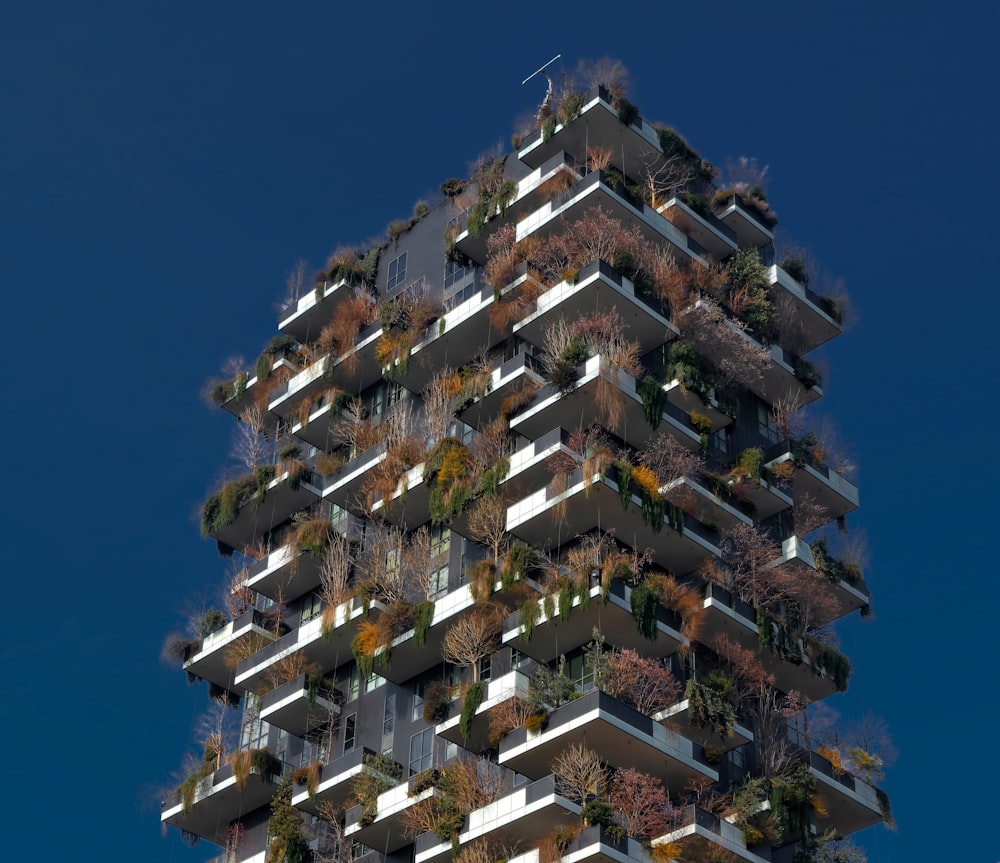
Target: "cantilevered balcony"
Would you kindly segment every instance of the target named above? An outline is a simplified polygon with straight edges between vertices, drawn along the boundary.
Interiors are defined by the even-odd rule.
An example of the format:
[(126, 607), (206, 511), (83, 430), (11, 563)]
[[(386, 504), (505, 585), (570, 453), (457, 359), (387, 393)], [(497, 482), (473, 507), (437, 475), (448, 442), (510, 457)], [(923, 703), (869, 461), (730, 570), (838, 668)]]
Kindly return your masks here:
[(414, 333), (414, 342), (410, 352), (407, 372), (403, 374), (397, 372), (397, 376), (407, 388), (415, 392), (421, 392), (436, 374), (446, 367), (459, 368), (500, 340), (501, 336), (492, 326), (488, 311), (495, 301), (492, 287), (487, 285), (431, 324), (419, 338)]
[[(209, 774), (198, 782), (186, 804), (181, 790), (175, 791), (161, 802), (161, 822), (172, 825), (185, 832), (220, 845), (226, 845), (230, 822), (269, 805), (276, 790), (276, 776), (262, 773), (252, 764), (244, 783), (239, 787), (231, 764), (227, 764)], [(280, 761), (275, 764), (280, 770)]]
[(558, 123), (547, 138), (539, 128), (521, 141), (517, 156), (526, 165), (536, 169), (562, 150), (568, 153), (581, 163), (587, 159), (587, 149), (599, 145), (612, 149), (616, 162), (620, 159), (627, 171), (633, 166), (650, 165), (650, 171), (654, 173), (665, 163), (656, 129), (641, 117), (627, 125), (620, 122), (610, 96), (603, 88), (596, 87), (587, 92), (578, 119), (566, 125)]
[(417, 646), (413, 627), (394, 638), (388, 648), (380, 648), (375, 654), (375, 669), (378, 674), (396, 684), (402, 684), (437, 665), (443, 665), (441, 647), (445, 633), (457, 616), (470, 609), (475, 605), (470, 585), (466, 584), (435, 600), (433, 617), (421, 646)]
[[(729, 328), (734, 336), (744, 340), (749, 348), (754, 348), (762, 352), (763, 360), (760, 377), (748, 384), (750, 390), (771, 404), (794, 393), (801, 399), (803, 404), (809, 404), (823, 396), (822, 388), (817, 384), (810, 386), (802, 382), (796, 372), (800, 362), (791, 354), (778, 345), (766, 346), (749, 331), (741, 328), (733, 321), (726, 319), (721, 325)], [(732, 348), (723, 341), (716, 339), (700, 339), (696, 344), (698, 352), (717, 365), (731, 359)], [(684, 317), (699, 315), (713, 317), (716, 312), (700, 300), (682, 313)]]
[(666, 727), (678, 732), (683, 737), (697, 743), (703, 747), (712, 747), (725, 752), (753, 741), (753, 732), (737, 722), (733, 726), (732, 733), (723, 738), (708, 727), (702, 727), (693, 721), (690, 701), (686, 698), (676, 704), (660, 712), (653, 717), (657, 721), (663, 723)]
[(729, 425), (733, 422), (733, 417), (726, 413), (712, 394), (704, 397), (683, 386), (679, 380), (674, 379), (663, 385), (663, 389), (667, 396), (668, 403), (674, 406), (687, 416), (697, 413), (708, 418), (712, 422), (711, 433)]
[(363, 816), (363, 806), (357, 805), (348, 810), (345, 817), (344, 836), (352, 841), (357, 841), (384, 854), (394, 853), (412, 841), (406, 836), (405, 821), (405, 813), (409, 808), (430, 797), (434, 796), (437, 791), (433, 788), (428, 788), (417, 794), (410, 795), (411, 783), (407, 780), (377, 796), (375, 819), (369, 822)]
[(824, 585), (836, 601), (836, 612), (821, 622), (827, 623), (870, 605), (871, 596), (866, 583), (859, 575), (851, 581), (847, 568), (838, 561), (830, 559), (826, 566), (819, 566), (810, 545), (797, 536), (791, 536), (782, 543), (782, 553), (773, 565), (797, 570), (807, 576), (816, 578)]
[(739, 483), (735, 491), (741, 498), (751, 505), (755, 520), (759, 522), (793, 507), (793, 500), (789, 490), (781, 486), (768, 470), (762, 468), (759, 478), (756, 482), (749, 478)]
[[(816, 813), (816, 826), (820, 833), (832, 828), (839, 835), (847, 835), (885, 821), (888, 813), (883, 811), (883, 805), (880, 801), (880, 790), (863, 779), (842, 770), (838, 770), (825, 758), (815, 751), (800, 754), (801, 759), (809, 764), (810, 773), (817, 781), (817, 793), (823, 798), (826, 814)], [(889, 799), (882, 793), (882, 800)]]
[(712, 525), (723, 531), (731, 529), (738, 525), (751, 525), (753, 520), (734, 506), (726, 502), (695, 479), (685, 476), (672, 481), (659, 490), (665, 499), (691, 514), (703, 524)]
[(649, 640), (640, 633), (631, 610), (631, 588), (615, 578), (611, 583), (606, 601), (602, 599), (602, 588), (599, 584), (590, 588), (588, 604), (584, 608), (578, 596), (573, 598), (572, 607), (565, 619), (555, 610), (551, 619), (546, 613), (544, 599), (533, 600), (538, 606), (533, 627), (525, 628), (523, 612), (517, 610), (504, 620), (503, 643), (540, 662), (548, 663), (591, 642), (595, 627), (602, 632), (611, 646), (635, 650), (644, 657), (662, 658), (673, 654), (688, 640), (680, 634), (681, 622), (675, 614), (662, 606), (657, 607), (657, 638)]
[(341, 711), (334, 692), (328, 687), (313, 687), (309, 676), (304, 674), (277, 687), (261, 698), (259, 719), (301, 738), (317, 728), (333, 720)]
[[(255, 375), (243, 372), (233, 382), (230, 394), (222, 404), (222, 408), (237, 418), (261, 396), (261, 390), (265, 383)], [(299, 372), (299, 367), (286, 357), (282, 355), (276, 355), (272, 360), (270, 373), (269, 377), (277, 375), (291, 377)], [(269, 428), (273, 425), (273, 418), (265, 417), (265, 422)]]
[(779, 266), (773, 264), (768, 271), (768, 278), (776, 300), (780, 303), (784, 301), (791, 304), (796, 330), (795, 335), (801, 341), (803, 353), (813, 350), (841, 333), (843, 328), (841, 324), (830, 315), (830, 301), (823, 298), (800, 283)]
[[(467, 816), (458, 837), (461, 846), (480, 838), (511, 838), (526, 846), (535, 843), (555, 830), (575, 828), (580, 822), (580, 806), (557, 793), (555, 776), (549, 775), (541, 779), (518, 787), (495, 802), (472, 812)], [(446, 863), (452, 859), (453, 851), (451, 842), (443, 840), (433, 832), (420, 834), (415, 840), (414, 863)]]
[(456, 700), (454, 715), (435, 726), (437, 736), (459, 745), (472, 752), (481, 752), (492, 746), (489, 737), (490, 716), (497, 707), (512, 698), (527, 699), (529, 691), (529, 679), (523, 672), (515, 670), (497, 678), (488, 681), (480, 704), (472, 718), (468, 737), (464, 734), (460, 726), (460, 702)]
[(353, 658), (351, 643), (357, 632), (359, 624), (369, 616), (374, 617), (381, 613), (382, 604), (374, 600), (367, 611), (359, 598), (352, 598), (309, 620), (240, 662), (236, 668), (236, 685), (247, 690), (257, 690), (266, 682), (275, 665), (293, 654), (300, 653), (306, 663), (315, 663), (324, 675)]
[(387, 444), (383, 441), (352, 458), (335, 473), (323, 479), (322, 497), (345, 510), (362, 515), (368, 514), (361, 497), (361, 489), (369, 471), (387, 458)]
[(553, 458), (577, 459), (577, 454), (568, 446), (569, 434), (564, 428), (555, 428), (539, 436), (529, 444), (510, 455), (508, 473), (503, 482), (505, 490), (514, 489), (527, 493), (550, 481), (554, 471)]
[(353, 796), (353, 778), (362, 773), (367, 759), (376, 754), (366, 749), (358, 748), (330, 762), (320, 766), (318, 780), (313, 788), (305, 784), (295, 784), (293, 791), (292, 804), (301, 811), (311, 815), (319, 815), (319, 804), (326, 802), (339, 809)]
[(817, 701), (832, 694), (838, 690), (835, 680), (810, 658), (807, 646), (796, 639), (784, 656), (779, 652), (760, 647), (761, 638), (756, 609), (717, 584), (705, 584), (705, 613), (701, 621), (699, 640), (707, 644), (720, 637), (757, 653), (764, 669), (774, 676), (776, 688), (785, 693), (796, 691), (810, 701)]
[(247, 691), (235, 682), (235, 659), (256, 647), (262, 647), (275, 639), (272, 621), (256, 609), (251, 609), (233, 621), (201, 639), (191, 650), (183, 666), (187, 673), (229, 691)]
[(507, 206), (502, 217), (496, 209), (483, 226), (477, 236), (473, 237), (467, 229), (461, 231), (456, 238), (455, 245), (460, 252), (473, 260), (481, 262), (486, 260), (488, 253), (488, 240), (496, 230), (506, 224), (518, 221), (544, 203), (548, 181), (559, 183), (561, 178), (564, 185), (572, 185), (580, 180), (581, 173), (572, 157), (565, 153), (557, 152), (519, 182), (516, 196)]
[(679, 198), (673, 197), (656, 211), (686, 234), (690, 236), (716, 260), (722, 260), (738, 249), (739, 245), (736, 231), (713, 216), (706, 217), (696, 212)]
[(354, 287), (343, 278), (335, 282), (326, 281), (287, 306), (278, 315), (278, 329), (304, 344), (316, 340), (325, 326), (333, 320), (342, 303), (353, 295)]
[(722, 207), (716, 207), (716, 214), (717, 218), (736, 233), (739, 247), (752, 246), (758, 248), (773, 242), (774, 236), (773, 231), (762, 223), (758, 214), (746, 204), (740, 195), (734, 194)]
[(253, 564), (247, 571), (246, 587), (269, 598), (289, 602), (320, 586), (320, 558), (312, 554), (295, 549), (290, 545), (285, 545), (271, 552)]
[(276, 526), (289, 519), (297, 512), (306, 508), (320, 497), (320, 477), (311, 470), (290, 466), (271, 480), (263, 490), (252, 493), (241, 504), (234, 520), (223, 526), (211, 526), (208, 534), (220, 542), (237, 549), (246, 547)]
[(747, 847), (742, 828), (696, 805), (689, 805), (679, 814), (676, 827), (663, 836), (654, 838), (651, 843), (653, 847), (666, 844), (681, 846), (684, 860), (710, 860), (713, 853), (719, 854), (721, 859), (734, 859), (748, 863), (768, 863), (772, 860), (771, 847), (765, 844), (755, 846), (751, 852)]
[(666, 514), (659, 525), (647, 523), (642, 514), (642, 500), (635, 494), (630, 495), (628, 508), (623, 511), (616, 468), (610, 467), (603, 472), (594, 471), (585, 478), (582, 468), (572, 472), (563, 486), (547, 485), (508, 507), (507, 530), (531, 545), (546, 551), (597, 528), (613, 532), (617, 540), (633, 548), (649, 548), (658, 564), (678, 574), (691, 572), (710, 556), (718, 555), (717, 534), (685, 514), (681, 530), (670, 526)]
[(498, 760), (501, 765), (533, 778), (543, 776), (549, 769), (554, 758), (571, 744), (584, 744), (600, 753), (610, 767), (621, 769), (632, 768), (654, 775), (662, 781), (669, 791), (679, 793), (693, 779), (706, 778), (718, 782), (719, 772), (706, 761), (702, 747), (597, 689), (556, 709), (550, 715), (544, 730), (535, 733), (523, 728), (510, 731), (500, 743)]
[(628, 196), (619, 184), (613, 189), (607, 175), (602, 171), (593, 171), (573, 187), (540, 207), (518, 223), (516, 237), (518, 241), (532, 235), (544, 238), (563, 232), (567, 224), (578, 220), (595, 207), (600, 207), (605, 215), (619, 222), (628, 228), (636, 226), (647, 241), (659, 244), (668, 243), (682, 261), (692, 260), (705, 261), (707, 250), (649, 206)]
[[(641, 449), (655, 433), (647, 418), (642, 398), (638, 392), (635, 379), (601, 356), (593, 356), (578, 367), (578, 377), (573, 389), (565, 393), (551, 383), (540, 390), (530, 404), (510, 419), (510, 429), (533, 439), (553, 428), (575, 429), (593, 422), (597, 417), (598, 391), (604, 387), (614, 388), (613, 397), (619, 400), (623, 417), (621, 423), (612, 430), (634, 447)], [(658, 431), (668, 433), (689, 450), (700, 450), (700, 437), (691, 424), (690, 417), (668, 401), (664, 404)]]
[(792, 486), (795, 499), (799, 500), (804, 495), (809, 495), (829, 520), (839, 518), (857, 509), (859, 505), (858, 488), (830, 467), (820, 462), (795, 440), (783, 440), (766, 449), (764, 456), (764, 466), (771, 470), (787, 461), (795, 467), (792, 480)]
[(484, 394), (459, 410), (458, 417), (466, 424), (475, 428), (480, 428), (504, 412), (504, 402), (510, 397), (526, 388), (539, 389), (544, 383), (538, 368), (538, 361), (533, 357), (525, 353), (519, 353), (512, 358), (495, 365), (486, 384)]
[(633, 283), (623, 276), (606, 261), (596, 260), (580, 270), (573, 282), (563, 281), (548, 289), (537, 298), (534, 311), (513, 326), (513, 333), (536, 345), (544, 345), (545, 333), (560, 318), (571, 321), (586, 315), (616, 309), (621, 319), (622, 336), (639, 343), (642, 355), (678, 337), (678, 331), (664, 315), (659, 303), (638, 294)]
[[(571, 831), (573, 837), (562, 852), (562, 859), (580, 863), (624, 863), (646, 859), (647, 852), (642, 843), (628, 836), (616, 837), (608, 826), (595, 824), (581, 828), (578, 832)], [(510, 858), (508, 863), (541, 863), (545, 858), (540, 848), (532, 848)]]

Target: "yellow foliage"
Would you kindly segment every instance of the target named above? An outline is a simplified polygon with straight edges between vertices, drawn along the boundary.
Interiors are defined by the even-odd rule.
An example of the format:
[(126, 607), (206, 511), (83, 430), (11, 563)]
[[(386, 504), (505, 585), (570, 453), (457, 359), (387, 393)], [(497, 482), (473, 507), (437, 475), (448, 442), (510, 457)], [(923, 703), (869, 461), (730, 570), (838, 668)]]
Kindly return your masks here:
[(634, 466), (631, 472), (631, 482), (643, 490), (653, 500), (658, 500), (660, 497), (659, 489), (661, 484), (654, 471), (643, 465)]
[(835, 772), (839, 774), (844, 772), (841, 754), (839, 750), (831, 747), (821, 746), (816, 749), (817, 753), (830, 762)]
[(374, 657), (379, 646), (383, 643), (382, 638), (383, 634), (377, 624), (370, 620), (366, 620), (359, 623), (357, 633), (353, 643), (358, 653), (365, 656)]
[(654, 863), (670, 863), (675, 859), (680, 857), (683, 852), (681, 845), (676, 842), (670, 842), (654, 845), (650, 850), (650, 860)]
[(810, 804), (817, 816), (824, 818), (828, 816), (828, 810), (824, 797), (818, 794), (814, 794), (810, 799)]

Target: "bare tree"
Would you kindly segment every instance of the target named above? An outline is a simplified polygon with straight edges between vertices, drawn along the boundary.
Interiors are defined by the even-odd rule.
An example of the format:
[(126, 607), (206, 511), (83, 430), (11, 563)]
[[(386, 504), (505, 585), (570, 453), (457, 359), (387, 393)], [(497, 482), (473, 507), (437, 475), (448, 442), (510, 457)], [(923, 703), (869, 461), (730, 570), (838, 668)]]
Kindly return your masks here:
[(445, 633), (442, 645), (442, 653), (446, 661), (464, 667), (471, 667), (473, 671), (473, 681), (479, 681), (479, 662), (498, 648), (503, 615), (499, 609), (490, 607), (477, 609), (462, 616)]
[(656, 209), (665, 203), (696, 178), (698, 164), (682, 154), (675, 154), (665, 158), (658, 150), (641, 152), (643, 185), (649, 198), (650, 206)]
[(267, 459), (267, 447), (268, 443), (264, 430), (267, 412), (265, 406), (255, 401), (249, 404), (241, 411), (235, 433), (233, 448), (233, 455), (252, 472), (257, 466)]
[(592, 795), (601, 795), (607, 780), (607, 771), (597, 752), (582, 744), (571, 744), (552, 760), (551, 768), (556, 777), (557, 793), (577, 802), (584, 803)]
[(507, 504), (500, 495), (483, 495), (477, 499), (469, 513), (467, 525), (471, 538), (492, 550), (494, 563), (498, 563), (503, 551), (509, 544), (509, 536), (507, 532)]
[(350, 542), (347, 537), (335, 530), (331, 535), (325, 549), (320, 567), (320, 596), (326, 607), (335, 607), (346, 600), (350, 595), (349, 581), (353, 563), (353, 556)]

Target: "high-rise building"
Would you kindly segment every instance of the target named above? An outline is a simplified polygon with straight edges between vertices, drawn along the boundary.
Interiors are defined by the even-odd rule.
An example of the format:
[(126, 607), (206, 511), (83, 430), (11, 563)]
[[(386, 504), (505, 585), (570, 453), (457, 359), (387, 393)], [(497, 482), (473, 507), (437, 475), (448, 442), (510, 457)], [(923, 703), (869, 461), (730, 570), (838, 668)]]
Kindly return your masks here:
[[(212, 610), (197, 622), (198, 636), (168, 644), (189, 676), (206, 681), (221, 714), (199, 765), (162, 807), (163, 822), (221, 847), (226, 861), (370, 860), (552, 863), (556, 860), (808, 861), (830, 851), (827, 843), (890, 819), (876, 753), (810, 733), (802, 708), (846, 688), (851, 665), (829, 640), (831, 623), (871, 602), (861, 571), (822, 532), (858, 507), (858, 493), (819, 436), (804, 430), (798, 410), (822, 396), (820, 377), (806, 356), (841, 332), (841, 304), (812, 292), (802, 259), (775, 255), (773, 213), (762, 190), (746, 177), (728, 184), (672, 129), (650, 125), (622, 94), (599, 88), (549, 101), (514, 153), (482, 161), (471, 178), (442, 183), (443, 202), (390, 226), (388, 239), (376, 248), (335, 252), (314, 286), (279, 314), (278, 334), (251, 369), (215, 389), (218, 403), (239, 420), (247, 474), (226, 484), (203, 507), (203, 533), (244, 565), (232, 585), (228, 613)], [(228, 744), (221, 729), (228, 709), (239, 710), (239, 739)]]

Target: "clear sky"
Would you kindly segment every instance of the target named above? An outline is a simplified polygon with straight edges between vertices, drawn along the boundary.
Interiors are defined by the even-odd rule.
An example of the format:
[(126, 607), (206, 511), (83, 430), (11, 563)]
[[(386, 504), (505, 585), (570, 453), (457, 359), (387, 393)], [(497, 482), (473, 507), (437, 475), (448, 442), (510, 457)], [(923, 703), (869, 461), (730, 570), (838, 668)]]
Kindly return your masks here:
[(632, 72), (632, 98), (647, 118), (672, 124), (713, 163), (747, 154), (770, 166), (770, 196), (788, 241), (807, 246), (820, 268), (843, 281), (854, 303), (854, 326), (820, 354), (829, 366), (821, 413), (835, 418), (860, 467), (862, 508), (848, 523), (869, 535), (876, 620), (841, 625), (842, 646), (857, 666), (848, 693), (832, 701), (848, 717), (868, 709), (887, 718), (902, 755), (886, 781), (900, 827), (895, 834), (876, 827), (859, 836), (872, 861), (1000, 860), (996, 829), (995, 670), (997, 471), (997, 272), (996, 42), (1000, 9), (995, 3), (847, 2), (483, 4), (456, 3), (389, 4), (182, 2), (8, 3), (0, 16), (0, 265), (8, 375), (0, 430), (8, 456), (2, 519), (8, 637), (0, 647), (5, 683), (2, 729), (7, 846), (53, 860), (203, 861), (217, 852), (159, 836), (158, 798), (190, 744), (207, 695), (158, 662), (161, 640), (182, 621), (188, 594), (210, 599), (221, 589), (226, 565), (198, 535), (197, 511), (226, 462), (233, 422), (199, 402), (201, 385), (233, 354), (253, 358), (274, 332), (287, 274), (300, 257), (319, 267), (334, 245), (373, 238), (495, 143), (508, 146), (516, 119), (538, 105), (544, 85), (520, 80), (559, 51), (569, 70), (583, 57), (616, 56)]

